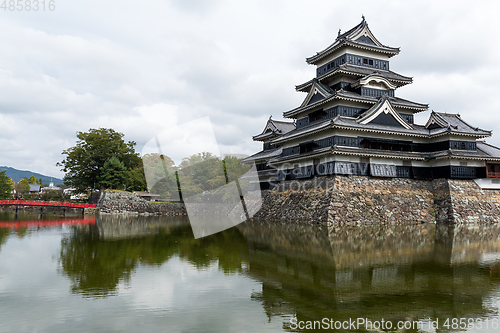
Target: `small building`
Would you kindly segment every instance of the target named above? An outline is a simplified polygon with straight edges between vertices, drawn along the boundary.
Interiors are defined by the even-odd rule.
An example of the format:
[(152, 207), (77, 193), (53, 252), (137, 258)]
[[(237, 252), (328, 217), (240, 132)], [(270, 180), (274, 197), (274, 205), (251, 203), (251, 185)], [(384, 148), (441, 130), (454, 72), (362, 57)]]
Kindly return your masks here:
[(36, 194), (40, 193), (41, 186), (38, 184), (29, 184), (29, 194)]
[(51, 183), (50, 181), (49, 186), (41, 188), (42, 193), (43, 192), (54, 191), (59, 191), (63, 190), (59, 187), (53, 185), (55, 184), (52, 182)]
[(159, 201), (160, 199), (160, 195), (158, 194), (153, 194), (148, 192), (142, 191), (134, 191), (133, 193), (137, 194), (140, 197), (148, 201)]
[(458, 114), (432, 111), (426, 124), (414, 124), (414, 115), (428, 110), (428, 105), (395, 96), (398, 88), (412, 83), (412, 78), (392, 71), (390, 67), (390, 58), (399, 54), (401, 49), (384, 45), (376, 39), (363, 16), (361, 23), (344, 33), (340, 33), (330, 46), (306, 59), (307, 64), (316, 66), (316, 77), (295, 87), (298, 92), (303, 92), (307, 95), (301, 105), (283, 113), (291, 122), (282, 122), (269, 119), (263, 132), (253, 137), (255, 141), (263, 141), (263, 150), (243, 160), (242, 163), (255, 163), (260, 177), (260, 188), (266, 189), (282, 181), (309, 178), (316, 176), (340, 174), (379, 177), (398, 177), (420, 179), (451, 178), (463, 179), (500, 178), (500, 150), (486, 143), (484, 139), (491, 136), (491, 131), (482, 129), (468, 123)]

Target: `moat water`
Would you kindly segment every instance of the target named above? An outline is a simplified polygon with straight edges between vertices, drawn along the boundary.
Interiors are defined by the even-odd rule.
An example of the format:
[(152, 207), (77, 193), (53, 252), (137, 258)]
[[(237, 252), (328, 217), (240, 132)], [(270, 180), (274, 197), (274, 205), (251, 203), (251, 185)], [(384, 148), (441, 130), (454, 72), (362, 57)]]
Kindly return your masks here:
[(465, 332), (498, 332), (500, 300), (500, 229), (497, 225), (468, 226), (464, 227), (432, 224), (348, 226), (336, 227), (292, 223), (248, 222), (209, 237), (194, 239), (188, 220), (181, 218), (140, 218), (38, 215), (0, 213), (0, 332), (323, 332), (328, 330), (358, 332)]

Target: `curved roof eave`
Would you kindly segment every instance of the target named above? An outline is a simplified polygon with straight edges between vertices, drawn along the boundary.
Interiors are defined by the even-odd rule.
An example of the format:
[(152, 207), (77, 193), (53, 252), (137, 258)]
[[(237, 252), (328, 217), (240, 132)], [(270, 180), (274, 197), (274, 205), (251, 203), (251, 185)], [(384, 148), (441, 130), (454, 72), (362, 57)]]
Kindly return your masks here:
[(306, 58), (306, 63), (314, 65), (319, 61), (343, 46), (349, 46), (354, 47), (365, 50), (369, 50), (378, 52), (386, 54), (389, 58), (400, 53), (400, 48), (389, 47), (385, 46), (384, 47), (367, 45), (367, 44), (356, 43), (355, 41), (348, 40), (343, 40), (339, 41), (337, 40), (326, 49), (320, 52), (313, 56)]

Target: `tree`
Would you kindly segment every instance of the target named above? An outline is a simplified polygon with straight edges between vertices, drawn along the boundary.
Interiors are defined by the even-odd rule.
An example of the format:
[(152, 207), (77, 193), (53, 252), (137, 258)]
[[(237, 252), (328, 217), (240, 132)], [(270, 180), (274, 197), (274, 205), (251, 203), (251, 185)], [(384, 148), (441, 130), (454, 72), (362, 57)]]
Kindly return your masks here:
[(242, 175), (249, 171), (250, 166), (241, 164), (237, 158), (228, 156), (222, 160), (208, 152), (202, 152), (183, 159), (180, 165), (181, 169), (180, 175), (181, 179), (180, 183), (182, 192), (184, 198), (212, 191), (212, 195), (218, 195), (225, 201), (239, 200), (239, 193), (236, 187), (231, 186), (223, 188), (226, 184), (235, 181)]
[[(27, 180), (29, 184), (37, 184), (41, 185), (42, 184), (42, 180), (40, 177), (39, 179), (35, 178), (32, 174)], [(25, 176), (24, 178), (26, 178)]]
[(127, 169), (125, 167), (124, 163), (119, 160), (117, 157), (112, 157), (106, 161), (102, 169), (101, 176), (100, 174), (99, 180), (100, 184), (105, 187), (111, 189), (123, 189), (126, 176)]
[(126, 170), (125, 189), (128, 191), (146, 191), (147, 187), (143, 165), (141, 165), (134, 168), (127, 171)]
[(80, 192), (88, 190), (103, 189), (104, 185), (100, 183), (104, 165), (110, 158), (115, 157), (122, 162), (127, 170), (131, 170), (140, 166), (142, 162), (139, 156), (134, 149), (136, 143), (133, 141), (125, 142), (123, 139), (124, 134), (117, 132), (112, 129), (101, 128), (99, 129), (90, 129), (89, 132), (77, 132), (77, 140), (76, 145), (63, 151), (62, 154), (67, 156), (62, 162), (56, 164), (62, 167), (62, 171), (66, 173), (64, 177), (65, 184), (74, 187)]
[(6, 176), (6, 170), (0, 172), (0, 199), (11, 199), (12, 197), (13, 183), (10, 177)]
[(147, 180), (147, 184), (151, 193), (158, 194), (165, 200), (170, 199), (172, 194), (176, 198), (175, 192), (178, 192), (178, 188), (175, 173), (176, 169), (174, 165), (175, 164), (173, 160), (167, 156), (154, 153), (146, 154), (142, 157), (143, 163), (143, 170)]
[(23, 194), (29, 192), (30, 188), (28, 181), (26, 177), (25, 177), (19, 181), (15, 186), (16, 193), (16, 197), (18, 198)]

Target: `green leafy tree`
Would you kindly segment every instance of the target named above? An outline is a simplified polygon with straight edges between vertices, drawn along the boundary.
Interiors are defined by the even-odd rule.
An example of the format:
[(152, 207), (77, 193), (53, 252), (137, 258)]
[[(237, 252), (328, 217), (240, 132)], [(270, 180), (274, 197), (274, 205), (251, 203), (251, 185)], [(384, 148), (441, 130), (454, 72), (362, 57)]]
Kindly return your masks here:
[(77, 132), (77, 140), (76, 145), (63, 151), (62, 154), (67, 156), (62, 162), (56, 164), (62, 167), (62, 171), (66, 173), (64, 177), (65, 184), (73, 187), (82, 193), (86, 190), (103, 189), (104, 185), (100, 183), (104, 165), (110, 158), (115, 157), (121, 161), (127, 170), (131, 170), (140, 166), (142, 162), (139, 156), (134, 149), (136, 143), (133, 141), (125, 142), (123, 139), (124, 134), (117, 132), (112, 129), (101, 128), (99, 129), (90, 129), (89, 132)]
[(29, 191), (30, 187), (28, 181), (26, 177), (24, 177), (15, 185), (16, 195), (17, 199), (18, 198)]
[(212, 196), (210, 200), (214, 199), (218, 200), (222, 199), (225, 202), (239, 201), (239, 192), (235, 186), (224, 187), (226, 184), (234, 181), (250, 170), (250, 166), (241, 164), (237, 158), (233, 157), (226, 157), (222, 160), (210, 153), (202, 152), (183, 159), (181, 163), (181, 187), (182, 193), (185, 198), (191, 196), (210, 192)]
[(101, 176), (100, 174), (99, 180), (100, 184), (105, 187), (109, 189), (123, 189), (127, 170), (123, 162), (121, 162), (117, 157), (112, 157), (106, 161), (102, 169)]
[(37, 184), (41, 185), (42, 183), (42, 181), (40, 177), (39, 179), (35, 178), (32, 174), (27, 180), (29, 184)]
[(0, 199), (4, 199), (3, 200), (12, 198), (13, 184), (11, 178), (6, 175), (6, 170), (0, 172)]
[(181, 180), (181, 189), (184, 197), (200, 194), (205, 191), (209, 191), (226, 184), (223, 170), (223, 166), (220, 159), (208, 152), (204, 152), (195, 154), (188, 158), (184, 158), (180, 164), (181, 170), (180, 176)]
[(147, 190), (147, 186), (144, 171), (144, 169), (142, 165), (141, 165), (126, 171), (125, 186), (127, 191), (145, 191)]
[(62, 190), (49, 190), (51, 191), (46, 191), (41, 195), (41, 199), (47, 201), (59, 201), (64, 200), (64, 195)]
[(169, 199), (172, 194), (178, 191), (176, 178), (175, 174), (176, 170), (173, 160), (167, 156), (158, 154), (152, 154), (147, 154), (142, 157), (144, 172), (147, 176), (148, 184), (151, 188), (149, 189), (152, 193), (159, 194), (162, 199)]

